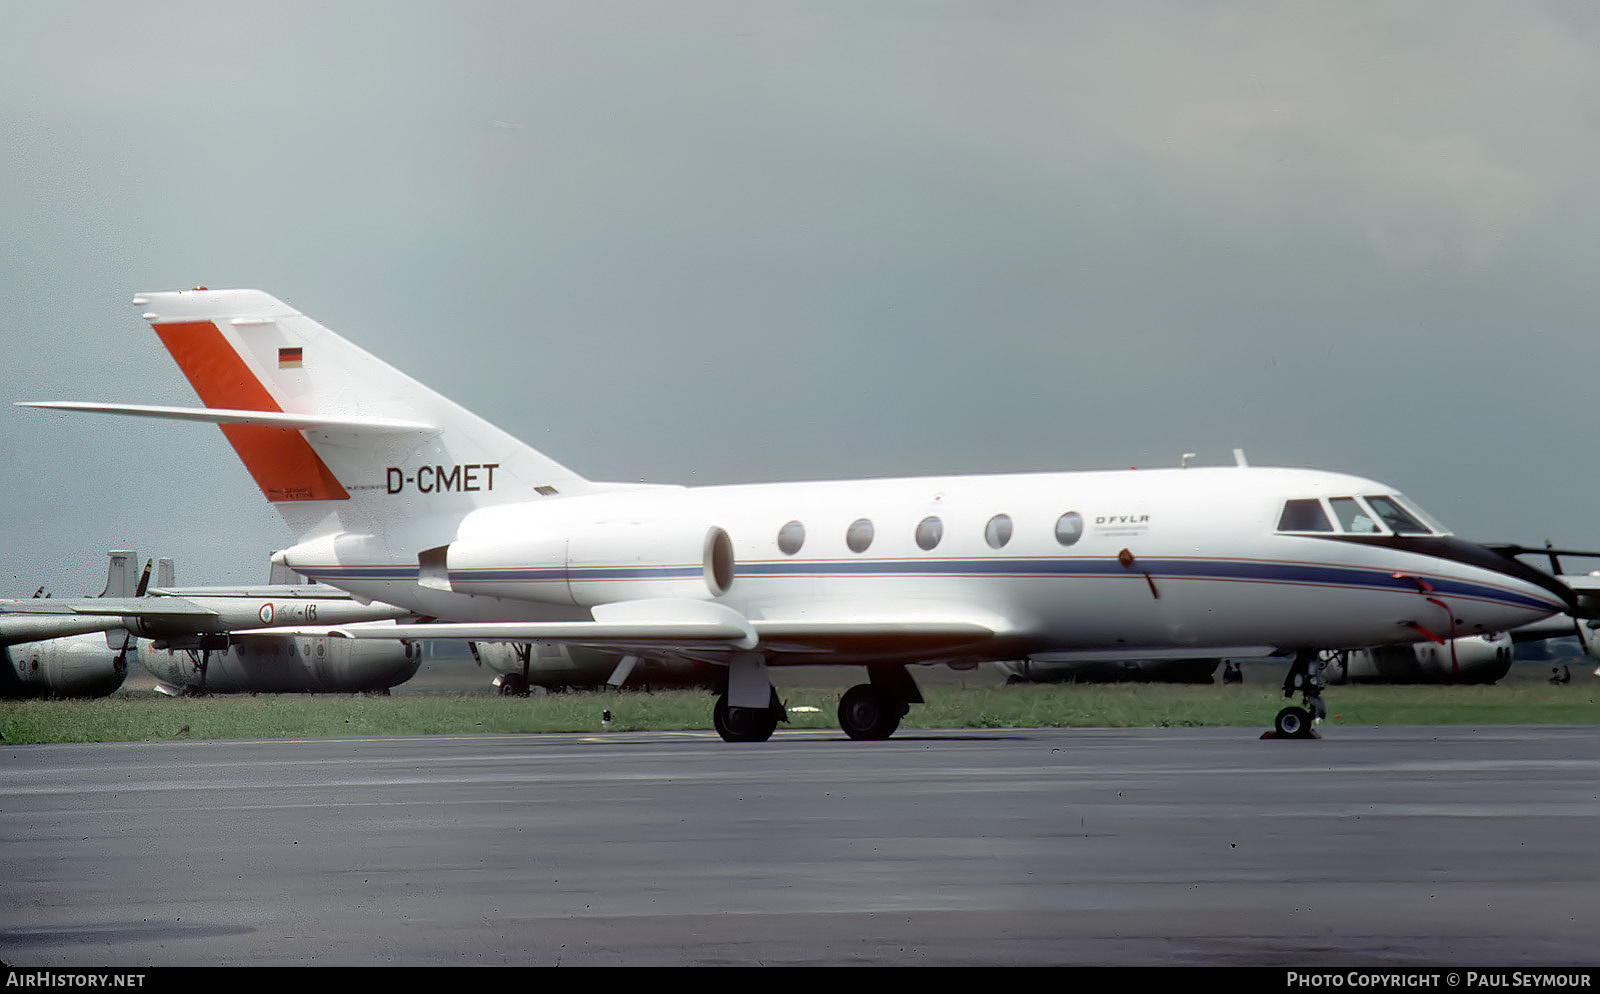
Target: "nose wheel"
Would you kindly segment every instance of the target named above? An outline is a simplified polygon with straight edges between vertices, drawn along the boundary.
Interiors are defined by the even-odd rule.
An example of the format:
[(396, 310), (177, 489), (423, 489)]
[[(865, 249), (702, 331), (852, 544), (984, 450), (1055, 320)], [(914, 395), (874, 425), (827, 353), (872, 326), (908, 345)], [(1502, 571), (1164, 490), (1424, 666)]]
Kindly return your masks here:
[(1275, 736), (1281, 738), (1307, 738), (1312, 736), (1312, 719), (1310, 713), (1303, 708), (1290, 706), (1281, 710), (1276, 717), (1274, 724)]
[(1327, 712), (1321, 697), (1324, 684), (1322, 680), (1323, 660), (1321, 654), (1313, 651), (1302, 651), (1297, 654), (1283, 685), (1284, 697), (1293, 697), (1297, 692), (1303, 695), (1303, 707), (1285, 707), (1275, 717), (1273, 731), (1264, 734), (1262, 738), (1297, 739), (1319, 738), (1314, 728), (1315, 721), (1325, 718)]

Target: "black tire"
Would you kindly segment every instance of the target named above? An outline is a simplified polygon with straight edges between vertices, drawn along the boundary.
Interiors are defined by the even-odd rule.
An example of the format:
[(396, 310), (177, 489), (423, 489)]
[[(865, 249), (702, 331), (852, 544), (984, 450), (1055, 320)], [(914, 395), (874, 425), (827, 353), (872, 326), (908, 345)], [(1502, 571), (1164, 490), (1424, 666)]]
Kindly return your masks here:
[(841, 699), (838, 711), (839, 725), (849, 738), (860, 740), (878, 740), (888, 738), (897, 729), (906, 708), (891, 695), (868, 683), (850, 688)]
[(778, 719), (778, 712), (772, 707), (761, 709), (733, 707), (729, 705), (727, 695), (723, 694), (718, 697), (713, 713), (714, 727), (725, 742), (759, 742), (768, 740), (774, 732)]
[(1309, 738), (1312, 730), (1312, 720), (1309, 712), (1300, 707), (1286, 707), (1279, 712), (1275, 719), (1274, 730), (1279, 737), (1292, 738)]
[(520, 674), (505, 674), (500, 681), (498, 690), (501, 696), (529, 696), (528, 684)]

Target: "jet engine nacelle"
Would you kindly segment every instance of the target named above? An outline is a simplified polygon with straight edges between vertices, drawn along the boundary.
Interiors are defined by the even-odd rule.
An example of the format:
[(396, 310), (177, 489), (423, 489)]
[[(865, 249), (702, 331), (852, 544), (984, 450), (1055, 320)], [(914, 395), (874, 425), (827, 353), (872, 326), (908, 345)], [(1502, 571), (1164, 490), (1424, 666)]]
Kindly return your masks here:
[(103, 697), (122, 686), (126, 672), (126, 657), (118, 648), (109, 648), (106, 634), (97, 633), (69, 636), (0, 648), (0, 698), (63, 697)]
[(561, 534), (467, 538), (420, 555), (420, 584), (456, 592), (586, 607), (621, 601), (661, 598), (707, 600), (723, 595), (734, 581), (735, 563), (731, 539), (722, 528), (702, 522), (633, 519), (595, 522)]

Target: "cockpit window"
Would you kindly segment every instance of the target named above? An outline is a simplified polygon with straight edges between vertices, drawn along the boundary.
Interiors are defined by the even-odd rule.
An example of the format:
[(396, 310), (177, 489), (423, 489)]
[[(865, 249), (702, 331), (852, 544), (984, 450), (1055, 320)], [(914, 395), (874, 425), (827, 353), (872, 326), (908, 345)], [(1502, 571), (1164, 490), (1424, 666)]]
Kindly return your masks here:
[(1387, 496), (1373, 496), (1369, 495), (1364, 497), (1365, 502), (1379, 517), (1386, 526), (1397, 535), (1420, 534), (1429, 534), (1431, 530), (1406, 511), (1393, 499)]
[[(1277, 527), (1280, 532), (1324, 533), (1335, 532), (1363, 535), (1445, 535), (1450, 533), (1400, 494), (1385, 495), (1341, 496), (1322, 499), (1310, 498), (1286, 500)], [(1333, 513), (1331, 520), (1328, 512), (1330, 507)]]
[(1450, 535), (1450, 530), (1403, 494), (1394, 493), (1385, 496), (1405, 510), (1414, 519), (1422, 524), (1432, 533), (1438, 535)]
[(1336, 497), (1330, 499), (1330, 503), (1343, 531), (1355, 534), (1374, 534), (1380, 531), (1377, 524), (1364, 508), (1353, 497)]
[(1285, 503), (1278, 525), (1278, 531), (1317, 532), (1332, 532), (1333, 528), (1320, 502), (1314, 499), (1291, 499)]

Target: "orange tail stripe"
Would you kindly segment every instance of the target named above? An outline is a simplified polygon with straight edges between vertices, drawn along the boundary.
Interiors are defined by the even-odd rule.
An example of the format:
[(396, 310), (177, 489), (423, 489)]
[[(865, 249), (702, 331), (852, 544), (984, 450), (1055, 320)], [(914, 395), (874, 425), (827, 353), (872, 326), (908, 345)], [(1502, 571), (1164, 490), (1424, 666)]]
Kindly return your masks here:
[[(153, 328), (206, 407), (277, 412), (282, 409), (212, 321), (159, 323)], [(298, 430), (234, 425), (220, 428), (269, 502), (348, 499), (349, 495)]]

